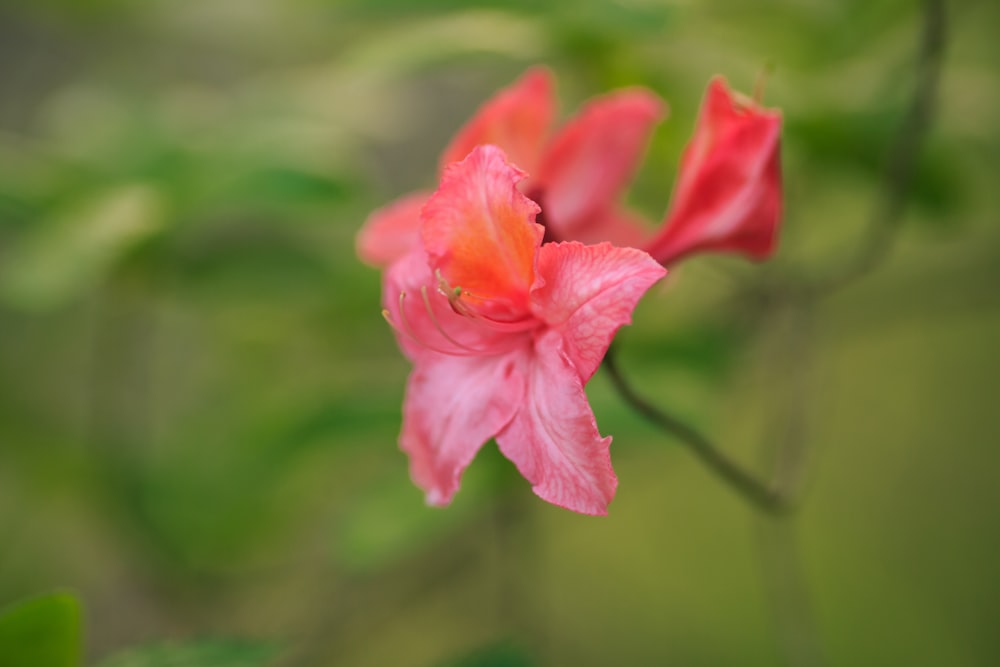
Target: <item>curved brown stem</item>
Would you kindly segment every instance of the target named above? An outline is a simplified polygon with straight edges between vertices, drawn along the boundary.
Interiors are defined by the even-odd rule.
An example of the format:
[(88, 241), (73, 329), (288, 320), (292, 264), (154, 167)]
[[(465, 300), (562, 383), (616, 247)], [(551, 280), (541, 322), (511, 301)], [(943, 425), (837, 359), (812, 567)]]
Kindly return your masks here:
[(757, 507), (771, 514), (783, 514), (794, 508), (790, 498), (773, 486), (763, 481), (727, 456), (704, 435), (678, 418), (655, 406), (637, 393), (625, 379), (618, 365), (616, 354), (616, 346), (612, 344), (604, 357), (603, 365), (621, 397), (647, 419), (674, 436), (689, 448), (703, 463), (743, 497)]

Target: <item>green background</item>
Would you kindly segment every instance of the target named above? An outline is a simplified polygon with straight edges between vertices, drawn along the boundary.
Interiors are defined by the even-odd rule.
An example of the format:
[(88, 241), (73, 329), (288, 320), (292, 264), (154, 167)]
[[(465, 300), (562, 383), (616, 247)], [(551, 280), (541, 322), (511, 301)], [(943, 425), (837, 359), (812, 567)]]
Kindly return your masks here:
[[(971, 0), (951, 5), (936, 120), (921, 155), (906, 218), (887, 261), (824, 301), (790, 305), (762, 285), (796, 286), (787, 275), (835, 270), (856, 252), (881, 188), (882, 166), (915, 84), (921, 6), (905, 1), (786, 2), (528, 2), (244, 0), (46, 0), (0, 5), (0, 606), (51, 590), (71, 590), (82, 606), (84, 659), (94, 665), (134, 647), (207, 638), (280, 646), (276, 665), (445, 665), (994, 665), (1000, 663), (1000, 489), (999, 484), (1000, 269), (997, 3)], [(617, 397), (603, 371), (587, 386), (601, 430), (615, 437), (612, 454), (621, 485), (608, 518), (581, 517), (541, 502), (490, 443), (476, 459), (450, 509), (425, 508), (396, 444), (406, 364), (380, 314), (380, 276), (354, 258), (354, 234), (371, 210), (410, 190), (433, 187), (439, 152), (476, 106), (535, 62), (554, 69), (564, 118), (588, 97), (625, 85), (647, 85), (668, 100), (672, 115), (659, 128), (628, 201), (655, 222), (661, 215), (706, 82), (716, 72), (747, 93), (767, 68), (766, 103), (784, 110), (785, 227), (776, 261), (763, 267), (732, 258), (692, 258), (645, 299), (620, 337), (622, 367), (645, 394), (713, 436), (735, 458), (763, 472), (782, 433), (801, 437), (808, 467), (804, 506), (791, 520), (776, 522), (758, 515), (671, 438), (646, 424)], [(235, 652), (204, 652), (176, 664), (239, 665)]]

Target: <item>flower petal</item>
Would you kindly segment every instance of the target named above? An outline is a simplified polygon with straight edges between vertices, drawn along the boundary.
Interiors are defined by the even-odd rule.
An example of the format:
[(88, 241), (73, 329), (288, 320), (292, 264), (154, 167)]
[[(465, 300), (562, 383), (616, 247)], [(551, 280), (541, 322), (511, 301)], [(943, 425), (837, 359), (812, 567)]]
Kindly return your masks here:
[(738, 252), (755, 259), (764, 259), (773, 252), (782, 210), (779, 153), (781, 118), (777, 111), (762, 109), (752, 101), (731, 94), (722, 78), (716, 78), (710, 83), (694, 135), (683, 156), (675, 190), (663, 230), (644, 247), (660, 262), (669, 264), (690, 253), (707, 250)]
[(527, 312), (528, 292), (533, 281), (535, 255), (542, 239), (543, 229), (533, 221), (540, 208), (517, 190), (516, 185), (523, 177), (523, 172), (508, 163), (503, 152), (494, 145), (476, 147), (464, 161), (450, 165), (445, 171), (440, 187), (425, 205), (422, 214), (422, 238), (432, 269), (440, 274), (452, 288), (461, 288), (466, 301), (497, 309), (489, 315), (503, 319), (524, 316)]
[(544, 193), (542, 200), (546, 226), (551, 227), (551, 235), (558, 240), (577, 240), (588, 242), (610, 240), (602, 235), (611, 222), (603, 217), (613, 211), (625, 185), (630, 181), (644, 152), (653, 128), (666, 114), (666, 105), (654, 94), (641, 88), (616, 92), (596, 99), (583, 107), (576, 117), (569, 121), (552, 141), (546, 150), (533, 187)]
[(531, 482), (535, 494), (549, 502), (584, 514), (605, 515), (616, 490), (617, 480), (611, 465), (609, 450), (611, 439), (601, 437), (578, 374), (562, 349), (562, 337), (558, 331), (547, 331), (536, 340), (534, 352), (526, 367), (527, 386), (522, 405), (508, 425), (495, 438), (503, 454), (513, 462), (524, 477)]
[(385, 267), (400, 258), (419, 244), (420, 212), (431, 193), (417, 192), (406, 195), (371, 213), (358, 233), (356, 239), (356, 250), (361, 260), (375, 267)]
[(587, 244), (595, 244), (603, 242), (607, 242), (619, 247), (642, 248), (650, 237), (651, 223), (640, 214), (623, 206), (618, 206), (595, 218), (592, 224), (588, 224), (586, 230), (577, 238), (571, 239)]
[(530, 173), (535, 169), (554, 114), (555, 105), (553, 93), (554, 84), (551, 72), (540, 66), (528, 70), (512, 85), (502, 90), (481, 106), (477, 113), (457, 134), (442, 155), (441, 164), (442, 171), (448, 164), (464, 159), (477, 145), (493, 144), (502, 148), (516, 165)]
[(524, 379), (517, 369), (525, 365), (519, 358), (527, 354), (523, 349), (504, 356), (490, 357), (455, 357), (440, 355), (424, 355), (409, 378), (404, 403), (404, 419), (400, 437), (400, 447), (410, 456), (410, 467), (412, 480), (425, 491), (428, 505), (448, 505), (459, 486), (461, 475), (483, 444), (506, 426), (523, 399)]
[(631, 322), (631, 314), (642, 295), (667, 272), (645, 252), (632, 248), (618, 248), (607, 243), (591, 246), (571, 242), (544, 244), (540, 250), (537, 270), (539, 281), (531, 296), (536, 315), (565, 338), (564, 351), (584, 383), (593, 375), (601, 361), (617, 329)]

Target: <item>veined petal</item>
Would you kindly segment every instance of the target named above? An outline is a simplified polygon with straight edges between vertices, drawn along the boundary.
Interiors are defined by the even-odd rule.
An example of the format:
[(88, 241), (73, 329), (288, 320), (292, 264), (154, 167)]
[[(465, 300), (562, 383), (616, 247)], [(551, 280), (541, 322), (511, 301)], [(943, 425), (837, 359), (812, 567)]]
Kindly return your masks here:
[(564, 351), (584, 384), (593, 375), (601, 361), (616, 331), (622, 326), (631, 322), (631, 314), (639, 300), (650, 287), (665, 275), (666, 270), (645, 252), (632, 248), (618, 248), (607, 243), (591, 246), (572, 242), (546, 244), (540, 249), (538, 265), (538, 284), (532, 292), (534, 313), (564, 338)]
[(520, 407), (508, 425), (495, 438), (503, 454), (514, 462), (521, 474), (532, 484), (535, 494), (549, 502), (584, 514), (605, 515), (616, 490), (617, 480), (611, 465), (609, 450), (611, 439), (601, 437), (578, 374), (562, 348), (562, 335), (556, 331), (547, 331), (536, 340), (533, 356), (529, 358), (526, 370), (527, 388)]
[(475, 148), (463, 161), (449, 165), (443, 176), (441, 185), (423, 208), (422, 239), (432, 268), (453, 288), (461, 288), (464, 301), (491, 310), (483, 313), (502, 320), (522, 317), (527, 313), (528, 293), (534, 277), (534, 261), (544, 230), (533, 221), (540, 208), (517, 190), (516, 185), (523, 177), (523, 172), (506, 161), (504, 153), (495, 146), (487, 145)]
[(404, 419), (400, 437), (400, 447), (409, 455), (411, 478), (425, 492), (428, 505), (447, 505), (459, 487), (461, 475), (482, 445), (507, 425), (523, 399), (524, 379), (517, 369), (525, 364), (518, 358), (528, 353), (523, 349), (502, 356), (461, 358), (430, 354), (422, 358), (409, 378), (404, 403)]
[(690, 253), (706, 250), (739, 252), (756, 259), (766, 258), (774, 249), (782, 211), (779, 151), (781, 120), (779, 112), (760, 108), (752, 101), (730, 93), (723, 79), (717, 78), (710, 83), (694, 135), (684, 154), (670, 208), (663, 229), (644, 247), (659, 261), (669, 264)]
[(475, 115), (457, 134), (442, 155), (441, 164), (442, 170), (449, 164), (463, 160), (477, 145), (488, 144), (497, 145), (506, 152), (512, 162), (530, 173), (536, 168), (543, 144), (551, 124), (555, 108), (552, 73), (546, 68), (536, 67), (528, 70), (512, 85), (502, 90), (481, 106)]
[(551, 226), (554, 237), (560, 240), (602, 241), (610, 239), (595, 237), (593, 227), (609, 226), (601, 217), (613, 211), (624, 188), (634, 174), (648, 143), (653, 128), (666, 114), (666, 104), (652, 93), (642, 89), (628, 89), (598, 98), (584, 106), (575, 118), (571, 119), (551, 142), (545, 152), (532, 187), (544, 193), (543, 202), (546, 225)]
[(400, 258), (419, 244), (420, 212), (430, 195), (426, 192), (416, 192), (402, 197), (371, 213), (358, 233), (356, 239), (356, 249), (359, 256), (364, 262), (377, 267), (385, 267)]

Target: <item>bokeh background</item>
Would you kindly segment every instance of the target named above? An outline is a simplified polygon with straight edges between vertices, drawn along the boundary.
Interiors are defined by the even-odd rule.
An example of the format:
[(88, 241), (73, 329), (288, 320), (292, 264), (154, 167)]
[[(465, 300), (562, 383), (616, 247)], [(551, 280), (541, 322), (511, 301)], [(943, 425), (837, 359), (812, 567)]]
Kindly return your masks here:
[[(193, 641), (238, 642), (171, 665), (785, 665), (1000, 665), (1000, 426), (1000, 298), (998, 4), (984, 0), (951, 3), (936, 120), (921, 153), (904, 221), (884, 262), (825, 299), (805, 303), (774, 297), (800, 273), (829, 271), (856, 254), (883, 187), (883, 165), (916, 83), (923, 5), (900, 0), (689, 2), (579, 0), (486, 2), (373, 0), (7, 1), (0, 5), (0, 606), (53, 590), (69, 591), (82, 607), (85, 664), (144, 665), (144, 646)], [(692, 258), (647, 297), (620, 338), (622, 367), (642, 392), (718, 440), (730, 455), (764, 474), (789, 432), (806, 464), (806, 493), (799, 513), (780, 522), (760, 516), (672, 438), (647, 424), (617, 396), (603, 371), (587, 386), (602, 432), (611, 434), (620, 487), (608, 518), (585, 518), (542, 503), (490, 443), (472, 465), (451, 508), (427, 509), (395, 444), (406, 366), (379, 311), (380, 276), (355, 260), (353, 238), (369, 211), (405, 192), (433, 186), (439, 151), (478, 104), (536, 62), (548, 64), (558, 76), (563, 118), (588, 97), (625, 85), (647, 85), (668, 100), (672, 115), (658, 129), (629, 201), (655, 222), (662, 214), (705, 84), (717, 72), (748, 93), (766, 70), (766, 103), (783, 109), (787, 217), (780, 252), (767, 266), (729, 258)], [(270, 663), (248, 648), (276, 646)]]

